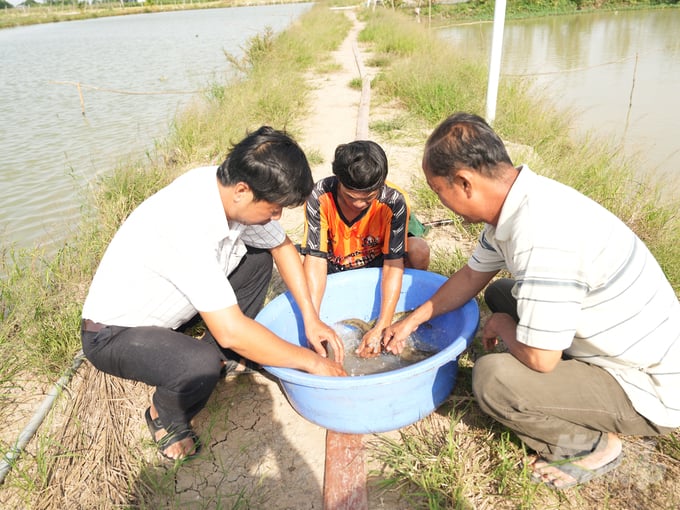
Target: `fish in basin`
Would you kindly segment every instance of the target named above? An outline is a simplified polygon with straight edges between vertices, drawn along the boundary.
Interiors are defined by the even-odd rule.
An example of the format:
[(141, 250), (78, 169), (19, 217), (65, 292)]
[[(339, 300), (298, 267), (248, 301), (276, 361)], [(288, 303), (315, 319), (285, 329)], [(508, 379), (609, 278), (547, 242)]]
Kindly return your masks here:
[[(345, 357), (344, 368), (349, 375), (364, 375), (385, 372), (405, 367), (425, 359), (439, 352), (428, 344), (418, 341), (417, 332), (409, 337), (403, 350), (399, 356), (388, 352), (381, 346), (382, 353), (378, 357), (368, 358), (361, 357), (355, 352), (361, 342), (364, 335), (376, 325), (377, 317), (368, 321), (356, 318), (349, 318), (337, 322), (332, 326), (345, 345)], [(407, 317), (413, 310), (395, 313), (393, 323)], [(428, 327), (430, 323), (423, 323), (420, 328)]]

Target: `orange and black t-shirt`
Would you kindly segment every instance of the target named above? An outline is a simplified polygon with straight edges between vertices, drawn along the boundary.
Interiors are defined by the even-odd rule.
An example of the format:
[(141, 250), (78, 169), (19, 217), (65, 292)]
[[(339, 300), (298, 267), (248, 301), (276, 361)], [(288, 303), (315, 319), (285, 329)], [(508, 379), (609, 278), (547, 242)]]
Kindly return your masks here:
[(303, 254), (327, 258), (329, 273), (365, 267), (382, 266), (383, 260), (403, 258), (407, 251), (408, 222), (410, 213), (410, 208), (406, 194), (391, 184), (383, 185), (375, 201), (353, 221), (348, 223), (337, 205), (338, 178), (333, 176), (319, 180), (307, 201), (305, 211), (305, 229), (301, 248)]

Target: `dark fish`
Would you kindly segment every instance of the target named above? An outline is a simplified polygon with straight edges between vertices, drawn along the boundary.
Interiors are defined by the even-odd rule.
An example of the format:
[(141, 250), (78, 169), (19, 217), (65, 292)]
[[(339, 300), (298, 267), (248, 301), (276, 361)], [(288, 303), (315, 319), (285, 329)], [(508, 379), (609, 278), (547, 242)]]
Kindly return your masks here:
[[(364, 335), (375, 325), (376, 319), (366, 321), (356, 318), (350, 318), (334, 323), (333, 328), (344, 343), (345, 349), (345, 359), (343, 365), (348, 375), (353, 376), (358, 376), (379, 373), (403, 368), (423, 360), (437, 353), (438, 349), (426, 342), (421, 341), (417, 332), (409, 336), (400, 355), (384, 351), (378, 357), (361, 357), (355, 352), (361, 342)], [(395, 314), (395, 322), (407, 316), (411, 311)], [(421, 328), (432, 328), (430, 322), (422, 323)], [(333, 358), (333, 354), (329, 349), (329, 356)]]
[[(357, 330), (360, 338), (363, 338), (364, 335), (374, 327), (377, 321), (377, 316), (376, 318), (366, 321), (356, 318), (349, 318), (338, 322), (337, 324)], [(395, 313), (393, 317), (392, 324), (393, 324), (405, 318), (411, 314), (414, 310), (404, 311)], [(383, 339), (380, 337), (380, 350), (384, 351), (384, 346), (382, 343)], [(374, 351), (377, 349), (378, 345), (369, 345)], [(404, 356), (404, 352), (402, 352), (402, 357)]]

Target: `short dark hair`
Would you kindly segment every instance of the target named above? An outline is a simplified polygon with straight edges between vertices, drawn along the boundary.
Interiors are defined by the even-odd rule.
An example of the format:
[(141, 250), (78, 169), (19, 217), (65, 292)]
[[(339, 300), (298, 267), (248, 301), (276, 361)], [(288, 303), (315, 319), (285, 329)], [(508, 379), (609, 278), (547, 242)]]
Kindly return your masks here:
[(473, 114), (460, 112), (452, 115), (442, 122), (431, 134), (426, 142), (423, 160), (423, 166), (427, 171), (436, 176), (445, 177), (453, 176), (457, 170), (463, 167), (471, 168), (488, 177), (496, 177), (496, 167), (501, 163), (513, 164), (501, 139), (492, 129), (483, 118)]
[(286, 133), (267, 126), (263, 126), (251, 133), (241, 141), (233, 146), (224, 162), (217, 168), (217, 177), (222, 185), (229, 186), (243, 181), (252, 189), (254, 200), (270, 202), (283, 207), (292, 207), (302, 205), (312, 191), (314, 183), (309, 164), (305, 154), (295, 141)]
[(336, 149), (332, 169), (333, 173), (345, 187), (353, 190), (370, 192), (380, 188), (384, 185), (388, 171), (388, 164), (385, 152), (376, 142), (360, 140), (340, 145)]

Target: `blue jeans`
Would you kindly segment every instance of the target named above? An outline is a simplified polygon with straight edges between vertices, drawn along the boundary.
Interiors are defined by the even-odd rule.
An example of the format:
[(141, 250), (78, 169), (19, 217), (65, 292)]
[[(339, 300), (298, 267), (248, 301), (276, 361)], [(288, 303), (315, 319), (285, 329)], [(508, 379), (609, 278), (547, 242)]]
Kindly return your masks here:
[[(227, 351), (219, 348), (209, 332), (200, 340), (178, 331), (159, 327), (128, 327), (106, 326), (97, 333), (81, 330), (83, 350), (89, 361), (97, 368), (106, 373), (123, 378), (142, 382), (155, 387), (153, 403), (165, 428), (169, 430), (181, 430), (188, 427), (191, 419), (205, 406), (219, 379), (222, 362), (228, 355)], [(248, 248), (248, 253), (229, 277), (240, 307), (245, 315), (254, 318), (263, 306), (273, 269), (272, 255), (268, 251)]]

